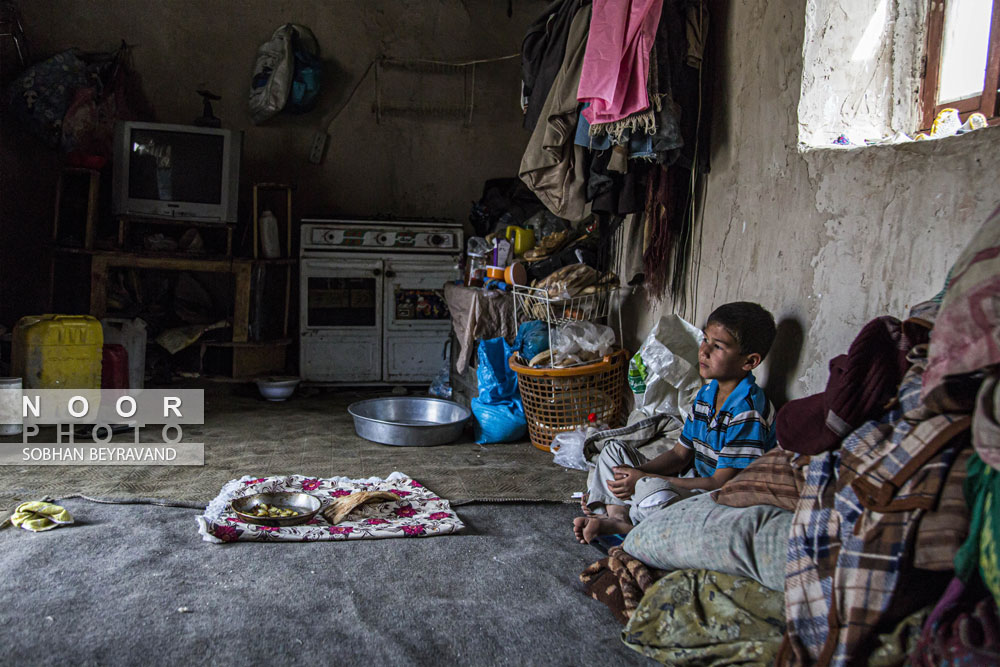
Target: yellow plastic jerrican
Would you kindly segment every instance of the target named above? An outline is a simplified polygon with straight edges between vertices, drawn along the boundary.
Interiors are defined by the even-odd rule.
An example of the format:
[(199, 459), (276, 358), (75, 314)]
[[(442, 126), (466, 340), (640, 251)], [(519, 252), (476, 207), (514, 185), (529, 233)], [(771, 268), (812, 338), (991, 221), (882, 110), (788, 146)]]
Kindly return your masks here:
[(14, 328), (12, 344), (12, 375), (22, 378), (24, 388), (41, 389), (100, 389), (101, 383), (103, 344), (103, 334), (100, 321), (91, 316), (46, 314), (39, 316), (27, 316), (20, 319)]

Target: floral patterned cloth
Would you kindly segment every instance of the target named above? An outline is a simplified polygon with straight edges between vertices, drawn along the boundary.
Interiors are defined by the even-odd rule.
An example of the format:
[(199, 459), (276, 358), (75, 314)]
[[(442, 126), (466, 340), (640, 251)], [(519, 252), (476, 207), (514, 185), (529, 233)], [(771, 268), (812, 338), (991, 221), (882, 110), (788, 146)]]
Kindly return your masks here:
[[(432, 536), (458, 532), (465, 526), (452, 509), (448, 501), (437, 496), (418, 482), (399, 472), (394, 472), (385, 479), (373, 478), (357, 480), (341, 477), (323, 479), (297, 475), (256, 478), (248, 476), (228, 482), (217, 497), (208, 505), (204, 515), (197, 517), (199, 532), (205, 541), (216, 543), (240, 541), (312, 541)], [(356, 508), (338, 525), (330, 525), (319, 513), (306, 524), (288, 527), (273, 527), (246, 523), (239, 519), (230, 506), (233, 499), (258, 493), (305, 492), (319, 497), (325, 508), (333, 499), (360, 491), (386, 491), (399, 497), (398, 501), (389, 501), (362, 505)]]

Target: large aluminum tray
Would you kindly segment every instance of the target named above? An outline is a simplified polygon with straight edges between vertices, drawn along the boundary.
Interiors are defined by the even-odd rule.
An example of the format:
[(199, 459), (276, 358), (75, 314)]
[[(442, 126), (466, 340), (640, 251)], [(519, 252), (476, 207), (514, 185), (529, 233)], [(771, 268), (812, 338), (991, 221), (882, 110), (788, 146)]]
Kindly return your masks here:
[(471, 413), (469, 409), (451, 401), (425, 397), (388, 397), (359, 401), (347, 407), (354, 420), (355, 430), (360, 437), (382, 444), (400, 446), (429, 446), (447, 444), (459, 438)]

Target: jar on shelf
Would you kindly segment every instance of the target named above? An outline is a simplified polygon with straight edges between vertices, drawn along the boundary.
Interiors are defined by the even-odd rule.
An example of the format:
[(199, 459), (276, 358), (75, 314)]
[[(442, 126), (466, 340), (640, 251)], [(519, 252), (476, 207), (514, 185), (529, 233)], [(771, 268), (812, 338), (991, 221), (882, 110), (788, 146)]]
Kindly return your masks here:
[(487, 264), (485, 255), (474, 253), (468, 253), (465, 280), (465, 285), (469, 287), (481, 287), (486, 277), (486, 268)]

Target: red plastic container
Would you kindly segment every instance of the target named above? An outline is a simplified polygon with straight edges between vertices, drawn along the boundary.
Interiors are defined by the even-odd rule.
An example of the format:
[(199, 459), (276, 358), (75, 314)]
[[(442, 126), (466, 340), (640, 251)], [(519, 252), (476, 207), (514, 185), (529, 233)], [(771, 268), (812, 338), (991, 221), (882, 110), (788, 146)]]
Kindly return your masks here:
[(129, 369), (127, 349), (121, 344), (103, 344), (101, 389), (129, 389)]

